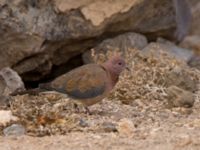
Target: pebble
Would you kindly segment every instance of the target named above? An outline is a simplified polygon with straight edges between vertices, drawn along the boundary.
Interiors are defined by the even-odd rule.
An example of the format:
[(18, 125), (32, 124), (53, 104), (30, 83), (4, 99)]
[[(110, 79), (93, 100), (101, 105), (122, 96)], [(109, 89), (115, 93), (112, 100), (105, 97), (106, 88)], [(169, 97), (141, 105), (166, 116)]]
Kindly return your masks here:
[(79, 121), (79, 125), (82, 127), (89, 127), (88, 121), (87, 123), (84, 119), (80, 119)]
[(12, 136), (10, 135), (19, 136), (24, 135), (26, 132), (25, 128), (23, 128), (25, 127), (19, 124), (12, 124), (12, 125), (8, 127), (3, 130), (3, 134), (6, 136)]
[(117, 125), (115, 123), (109, 122), (104, 122), (102, 125), (103, 130), (106, 132), (117, 132)]
[(124, 118), (120, 120), (117, 127), (117, 131), (118, 131), (120, 136), (129, 137), (133, 137), (135, 128), (133, 122), (130, 120), (126, 118)]
[(11, 111), (5, 110), (0, 110), (0, 125), (1, 125), (5, 126), (6, 124), (11, 122), (12, 121), (16, 121), (19, 119), (15, 116), (13, 116)]

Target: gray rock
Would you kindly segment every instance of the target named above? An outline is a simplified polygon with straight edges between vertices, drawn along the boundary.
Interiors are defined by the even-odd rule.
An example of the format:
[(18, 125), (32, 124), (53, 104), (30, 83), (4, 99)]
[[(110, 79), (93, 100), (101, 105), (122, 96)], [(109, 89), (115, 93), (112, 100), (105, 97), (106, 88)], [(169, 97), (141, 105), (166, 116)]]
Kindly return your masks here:
[(178, 60), (180, 61), (182, 65), (180, 66), (176, 65), (173, 67), (168, 69), (170, 70), (164, 74), (163, 75), (163, 80), (158, 80), (154, 81), (156, 82), (160, 85), (167, 87), (171, 86), (173, 85), (183, 89), (186, 90), (193, 92), (197, 90), (197, 86), (198, 82), (192, 77), (188, 71), (188, 65), (187, 67), (188, 60), (189, 60), (193, 57), (193, 53), (190, 51), (186, 49), (180, 48), (169, 42), (168, 41), (159, 39), (158, 43), (151, 43), (141, 51), (142, 55), (148, 58), (149, 57), (154, 56), (152, 57), (157, 57), (157, 59), (161, 59), (163, 58), (159, 56), (164, 52), (166, 53), (170, 56), (168, 57), (176, 58), (173, 60)]
[(191, 67), (192, 67), (196, 68), (200, 70), (200, 56), (196, 55), (198, 56), (194, 56), (188, 61), (188, 65)]
[(151, 43), (142, 50), (142, 53), (146, 54), (144, 55), (149, 55), (152, 49), (159, 52), (159, 51), (163, 51), (167, 53), (173, 57), (174, 57), (179, 60), (183, 61), (187, 63), (191, 58), (193, 56), (193, 52), (187, 49), (182, 48), (177, 46), (170, 42), (162, 39), (160, 39), (156, 42), (158, 43), (151, 42), (153, 43)]
[(27, 81), (33, 81), (38, 80), (50, 73), (53, 65), (60, 65), (66, 63), (70, 58), (87, 50), (96, 45), (108, 36), (112, 37), (120, 33), (133, 31), (146, 34), (151, 38), (155, 39), (157, 35), (168, 36), (174, 36), (174, 34), (170, 34), (175, 30), (176, 25), (175, 8), (173, 5), (172, 1), (149, 0), (139, 1), (141, 0), (131, 1), (98, 1), (88, 0), (76, 2), (61, 0), (58, 1), (54, 0), (35, 1), (30, 0), (28, 1), (24, 0), (10, 1), (1, 0), (0, 3), (0, 55), (0, 69), (4, 67), (11, 67), (15, 70)]
[(191, 35), (193, 36), (189, 36), (185, 37), (185, 38), (179, 45), (184, 48), (189, 49), (194, 51), (198, 54), (200, 54), (200, 35)]
[(7, 109), (10, 105), (10, 101), (12, 100), (11, 97), (6, 96), (2, 95), (0, 95), (0, 109), (3, 110)]
[(82, 127), (89, 127), (89, 125), (84, 119), (80, 119), (79, 121), (79, 125)]
[(200, 26), (199, 28), (200, 20), (200, 2), (198, 1), (199, 2), (195, 2), (192, 6), (192, 13), (193, 17), (192, 24), (190, 32), (191, 35), (200, 35)]
[[(113, 38), (107, 39), (103, 41), (95, 47), (93, 49), (95, 53), (98, 57), (99, 54), (106, 54), (107, 51), (119, 51), (123, 53), (128, 49), (142, 49), (148, 44), (147, 41), (146, 37), (140, 34), (135, 33), (131, 32), (123, 34), (122, 34)], [(83, 54), (83, 59), (84, 63), (89, 63), (94, 62), (91, 55), (91, 50), (87, 51)]]
[(165, 77), (165, 81), (164, 85), (167, 87), (169, 87), (173, 85), (185, 90), (192, 92), (195, 92), (198, 88), (198, 84), (196, 80), (192, 79), (192, 78), (187, 72), (185, 69), (179, 67), (175, 67), (177, 68), (174, 68), (166, 74), (164, 75)]
[[(10, 68), (7, 67), (0, 70), (0, 75), (3, 79), (6, 82), (1, 85), (5, 87), (3, 87), (4, 89), (2, 95), (8, 95), (13, 92), (17, 91), (21, 91), (25, 90), (24, 84), (21, 78), (17, 73), (18, 72), (16, 72)], [(2, 80), (1, 82), (3, 82)]]
[(6, 136), (20, 136), (25, 134), (26, 132), (25, 128), (23, 128), (25, 127), (19, 124), (12, 124), (12, 125), (8, 127), (3, 130), (3, 134)]
[(195, 101), (195, 98), (193, 93), (182, 89), (178, 87), (174, 86), (171, 86), (167, 88), (166, 91), (168, 99), (168, 103), (170, 107), (184, 107), (189, 108), (187, 107), (192, 107)]
[(180, 44), (180, 46), (191, 50), (194, 51), (194, 55), (188, 60), (188, 65), (195, 68), (200, 69), (200, 55), (199, 57), (200, 53), (200, 36), (198, 35), (195, 35), (191, 36), (187, 36)]
[(6, 83), (3, 77), (2, 76), (1, 74), (0, 77), (0, 95), (3, 95), (4, 92), (6, 87)]

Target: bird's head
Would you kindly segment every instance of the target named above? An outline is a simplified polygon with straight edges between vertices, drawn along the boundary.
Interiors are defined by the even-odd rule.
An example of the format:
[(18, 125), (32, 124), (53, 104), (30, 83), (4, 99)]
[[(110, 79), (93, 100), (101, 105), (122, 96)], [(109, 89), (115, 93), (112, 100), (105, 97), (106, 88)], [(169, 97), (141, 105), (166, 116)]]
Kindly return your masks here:
[(122, 71), (126, 68), (126, 64), (123, 58), (119, 55), (115, 55), (113, 56), (107, 61), (106, 61), (104, 66), (105, 66), (108, 71), (109, 69), (109, 72), (115, 76), (119, 76)]

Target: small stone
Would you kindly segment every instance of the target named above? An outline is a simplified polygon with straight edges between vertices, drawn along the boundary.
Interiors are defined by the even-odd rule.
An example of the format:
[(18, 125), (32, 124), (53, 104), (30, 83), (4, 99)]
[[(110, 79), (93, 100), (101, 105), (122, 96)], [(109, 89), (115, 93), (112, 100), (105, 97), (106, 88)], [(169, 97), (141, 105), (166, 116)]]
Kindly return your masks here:
[(171, 86), (167, 88), (166, 91), (168, 99), (168, 103), (170, 107), (187, 107), (185, 108), (191, 107), (193, 106), (195, 99), (194, 95), (193, 93), (182, 89), (176, 86)]
[(15, 116), (13, 116), (11, 111), (4, 110), (0, 110), (0, 125), (1, 125), (5, 126), (6, 124), (11, 122), (12, 121), (16, 121), (19, 119)]
[(80, 119), (79, 121), (79, 125), (82, 127), (89, 127), (89, 125), (84, 119)]
[(110, 122), (104, 122), (102, 125), (103, 130), (106, 132), (117, 132), (117, 127), (115, 126), (118, 126), (114, 123)]
[(121, 136), (132, 137), (134, 133), (134, 129), (135, 129), (134, 125), (132, 121), (126, 118), (124, 118), (120, 120), (117, 127), (117, 130)]
[(6, 136), (12, 136), (10, 135), (19, 136), (24, 135), (26, 132), (25, 128), (23, 128), (25, 127), (19, 124), (14, 124), (8, 127), (3, 130), (3, 134)]

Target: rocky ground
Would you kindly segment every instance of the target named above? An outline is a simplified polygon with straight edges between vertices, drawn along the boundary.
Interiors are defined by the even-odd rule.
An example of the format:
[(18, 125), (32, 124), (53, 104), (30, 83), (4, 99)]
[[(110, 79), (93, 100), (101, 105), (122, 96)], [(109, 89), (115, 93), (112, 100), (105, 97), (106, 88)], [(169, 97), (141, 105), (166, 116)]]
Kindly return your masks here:
[[(25, 95), (12, 97), (11, 103), (11, 107), (7, 109), (12, 111), (13, 115), (19, 118), (15, 119), (2, 128), (2, 134), (7, 136), (0, 139), (1, 149), (79, 149), (162, 149), (166, 150), (177, 149), (199, 149), (200, 135), (200, 119), (199, 115), (200, 111), (199, 86), (199, 70), (187, 66), (184, 61), (179, 60), (163, 52), (159, 54), (157, 49), (156, 52), (157, 55), (153, 55), (153, 49), (147, 56), (148, 53), (133, 49), (126, 53), (126, 58), (131, 69), (130, 71), (125, 71), (121, 76), (118, 84), (112, 94), (100, 103), (90, 107), (91, 115), (85, 113), (84, 110), (76, 112), (70, 99), (62, 98), (61, 95), (53, 93), (43, 93), (35, 96)], [(23, 126), (18, 126), (8, 130), (14, 124)]]
[[(43, 150), (66, 149), (73, 150), (104, 149), (123, 150), (136, 149), (147, 150), (151, 149), (160, 150), (200, 150), (200, 144), (200, 63), (200, 41), (199, 16), (200, 4), (198, 0), (193, 0), (189, 2), (194, 17), (189, 35), (180, 43), (176, 43), (174, 35), (176, 26), (174, 8), (170, 1), (148, 0), (122, 1), (86, 0), (70, 3), (65, 0), (46, 0), (42, 2), (21, 0), (9, 2), (4, 0), (0, 0), (0, 45), (0, 150), (28, 150), (34, 149)], [(34, 95), (27, 94), (14, 96), (9, 94), (35, 87), (40, 83), (51, 80), (55, 78), (60, 80), (53, 80), (58, 84), (64, 80), (60, 75), (77, 66), (89, 63), (102, 63), (114, 53), (118, 52), (124, 57), (130, 70), (126, 70), (122, 73), (116, 86), (110, 95), (101, 102), (90, 107), (91, 114), (87, 114), (84, 108), (80, 104), (78, 112), (74, 105), (73, 100), (55, 92), (45, 92)]]
[[(178, 108), (171, 110), (163, 108), (159, 110), (156, 108), (163, 107), (157, 100), (150, 104), (155, 108), (151, 108), (147, 103), (145, 107), (140, 101), (139, 107), (143, 107), (143, 109), (138, 109), (138, 107), (134, 107), (127, 105), (123, 105), (115, 101), (107, 101), (105, 98), (104, 102), (93, 107), (91, 109), (94, 114), (90, 116), (83, 116), (84, 120), (90, 125), (85, 127), (81, 131), (77, 130), (63, 135), (55, 135), (42, 137), (22, 136), (0, 137), (0, 145), (2, 150), (13, 149), (11, 150), (24, 149), (39, 149), (43, 150), (50, 149), (95, 149), (131, 149), (142, 149), (146, 150), (153, 149), (161, 149), (165, 150), (180, 149), (191, 149), (198, 150), (200, 147), (200, 135), (199, 100), (195, 104), (195, 108), (191, 109), (184, 109)], [(111, 121), (117, 123), (117, 131), (115, 132), (113, 125), (110, 125)], [(97, 124), (101, 127), (89, 127), (95, 125), (93, 124)], [(108, 124), (103, 125), (101, 124), (108, 121)]]

